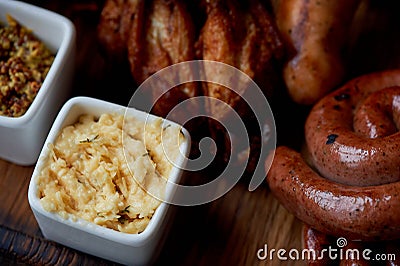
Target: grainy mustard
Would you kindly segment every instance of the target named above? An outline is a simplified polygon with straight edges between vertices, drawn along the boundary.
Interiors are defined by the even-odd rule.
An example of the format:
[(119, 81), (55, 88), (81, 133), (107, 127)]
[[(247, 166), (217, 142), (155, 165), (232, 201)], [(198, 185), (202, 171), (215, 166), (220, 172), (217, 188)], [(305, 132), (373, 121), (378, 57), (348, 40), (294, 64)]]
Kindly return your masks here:
[(21, 25), (14, 19), (7, 15), (8, 25), (0, 25), (0, 115), (12, 117), (18, 117), (23, 115), (27, 110), (36, 96), (54, 60), (54, 54), (39, 40), (34, 36), (31, 30)]

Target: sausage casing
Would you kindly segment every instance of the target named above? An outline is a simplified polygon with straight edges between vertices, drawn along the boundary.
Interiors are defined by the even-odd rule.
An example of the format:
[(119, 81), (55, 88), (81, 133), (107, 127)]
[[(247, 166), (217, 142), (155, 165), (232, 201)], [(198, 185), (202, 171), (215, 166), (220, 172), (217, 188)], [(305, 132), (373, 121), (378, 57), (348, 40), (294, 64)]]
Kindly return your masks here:
[(337, 183), (324, 178), (318, 174), (305, 162), (300, 153), (284, 146), (276, 148), (274, 159), (267, 175), (267, 181), (272, 192), (283, 205), (287, 209), (302, 221), (321, 232), (351, 239), (371, 240), (386, 239), (396, 239), (400, 237), (400, 192), (400, 182), (375, 186), (361, 187), (355, 187)]

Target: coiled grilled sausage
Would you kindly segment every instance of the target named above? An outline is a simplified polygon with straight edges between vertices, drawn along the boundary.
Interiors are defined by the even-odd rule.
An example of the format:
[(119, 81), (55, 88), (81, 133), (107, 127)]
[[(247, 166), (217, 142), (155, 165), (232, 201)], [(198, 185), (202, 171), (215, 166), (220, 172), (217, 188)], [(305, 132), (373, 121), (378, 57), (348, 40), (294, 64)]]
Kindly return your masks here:
[[(362, 76), (351, 80), (342, 87), (324, 98), (315, 105), (307, 118), (305, 126), (305, 133), (306, 143), (310, 153), (312, 163), (322, 176), (344, 184), (360, 186), (377, 185), (400, 180), (400, 133), (392, 133), (396, 123), (391, 122), (393, 117), (398, 119), (400, 104), (400, 88), (394, 88), (386, 89), (380, 92), (384, 88), (400, 85), (400, 70), (389, 70)], [(360, 116), (368, 112), (369, 114), (362, 123)], [(369, 130), (374, 135), (379, 133), (379, 137), (370, 138)], [(388, 108), (391, 112), (380, 111)], [(366, 106), (369, 106), (371, 111), (366, 111)], [(353, 129), (353, 120), (357, 122), (354, 124), (355, 132)], [(386, 108), (381, 108), (386, 101)], [(370, 129), (364, 129), (368, 125)], [(386, 112), (390, 116), (385, 116)]]
[(285, 146), (280, 146), (276, 150), (272, 165), (267, 174), (267, 181), (271, 190), (284, 207), (305, 223), (323, 233), (345, 237), (349, 239), (373, 240), (382, 239), (396, 239), (400, 237), (400, 186), (400, 182), (375, 186), (363, 187), (355, 187), (334, 182), (320, 176), (305, 162), (300, 153)]
[(371, 240), (384, 239), (396, 239), (400, 237), (400, 215), (398, 211), (400, 204), (400, 134), (397, 130), (400, 118), (400, 76), (400, 70), (387, 70), (362, 76), (349, 81), (340, 88), (326, 96), (313, 107), (306, 121), (305, 132), (307, 151), (307, 164), (300, 153), (286, 147), (278, 147), (271, 167), (267, 175), (267, 180), (271, 190), (286, 208), (292, 212), (302, 221), (321, 232), (351, 239)]

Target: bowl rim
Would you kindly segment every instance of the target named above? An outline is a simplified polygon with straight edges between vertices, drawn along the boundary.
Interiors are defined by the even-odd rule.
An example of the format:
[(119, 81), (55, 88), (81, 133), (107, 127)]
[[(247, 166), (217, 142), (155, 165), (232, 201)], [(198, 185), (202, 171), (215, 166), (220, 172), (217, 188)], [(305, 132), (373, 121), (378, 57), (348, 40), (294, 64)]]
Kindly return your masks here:
[[(57, 13), (31, 4), (19, 1), (0, 1), (1, 8), (16, 8), (24, 11), (30, 14), (35, 14), (38, 18), (38, 20), (48, 20), (56, 22), (58, 26), (62, 29), (64, 35), (59, 47), (55, 53), (55, 58), (38, 93), (27, 110), (22, 116), (16, 117), (0, 116), (0, 126), (17, 127), (27, 123), (35, 116), (36, 116), (47, 97), (49, 89), (55, 89), (56, 84), (54, 84), (57, 76), (61, 74), (57, 72), (60, 68), (61, 69), (70, 51), (75, 43), (76, 30), (74, 24), (67, 18)], [(9, 13), (6, 9), (4, 13)]]
[[(150, 119), (158, 119), (159, 117), (134, 108), (123, 106), (95, 98), (83, 96), (78, 96), (70, 99), (64, 104), (55, 120), (41, 151), (30, 180), (28, 190), (28, 200), (32, 210), (36, 211), (50, 220), (54, 220), (67, 226), (72, 227), (90, 234), (116, 242), (132, 246), (142, 246), (150, 240), (165, 219), (166, 211), (170, 204), (162, 201), (155, 211), (153, 216), (143, 232), (136, 234), (131, 234), (118, 231), (98, 225), (80, 218), (75, 219), (71, 218), (65, 219), (58, 215), (44, 210), (37, 195), (37, 187), (36, 183), (37, 177), (44, 163), (44, 159), (48, 151), (48, 144), (56, 139), (59, 132), (67, 125), (63, 125), (65, 121), (69, 116), (70, 112), (75, 106), (87, 108), (95, 108), (102, 113), (110, 112), (125, 114), (125, 109), (136, 118), (139, 115), (150, 117)], [(175, 164), (181, 167), (185, 167), (190, 150), (190, 146), (191, 140), (189, 132), (181, 125), (175, 122), (162, 118), (165, 122), (180, 126), (185, 137), (180, 147), (185, 156)], [(179, 182), (182, 171), (174, 166), (168, 180), (175, 182)], [(167, 197), (171, 197), (175, 192), (166, 188)]]

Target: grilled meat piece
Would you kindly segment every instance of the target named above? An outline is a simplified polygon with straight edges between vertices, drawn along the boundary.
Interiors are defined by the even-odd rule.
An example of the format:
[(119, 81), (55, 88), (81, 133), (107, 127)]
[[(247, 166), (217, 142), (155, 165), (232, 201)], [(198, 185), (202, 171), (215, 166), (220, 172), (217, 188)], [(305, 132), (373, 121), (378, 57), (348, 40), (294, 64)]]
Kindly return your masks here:
[[(272, 17), (260, 1), (241, 2), (234, 0), (221, 0), (209, 2), (207, 8), (208, 12), (206, 21), (197, 44), (197, 53), (202, 59), (222, 62), (235, 67), (242, 71), (255, 81), (267, 97), (272, 95), (273, 88), (279, 83), (279, 63), (284, 54), (283, 45)], [(247, 93), (251, 93), (252, 88), (238, 81), (239, 86), (234, 91), (218, 84), (212, 83), (204, 84), (203, 89), (204, 95), (221, 100), (233, 109), (227, 107), (212, 100), (208, 101), (205, 108), (213, 118), (221, 122), (229, 119), (232, 109), (242, 117), (245, 117), (246, 125), (250, 135), (251, 147), (240, 147), (240, 150), (232, 150), (234, 156), (247, 152), (247, 156), (251, 158), (249, 169), (254, 168), (254, 160), (258, 159), (257, 150), (260, 146), (260, 137), (254, 136), (261, 133), (255, 125), (259, 125), (250, 108), (244, 101), (242, 96)], [(227, 73), (220, 73), (212, 67), (205, 67), (205, 76), (220, 75), (222, 79), (233, 79), (238, 78)], [(215, 138), (224, 131), (220, 124), (211, 121), (210, 128)], [(229, 142), (228, 136), (224, 136), (226, 149), (236, 144)], [(225, 161), (229, 159), (230, 153), (226, 152)]]

